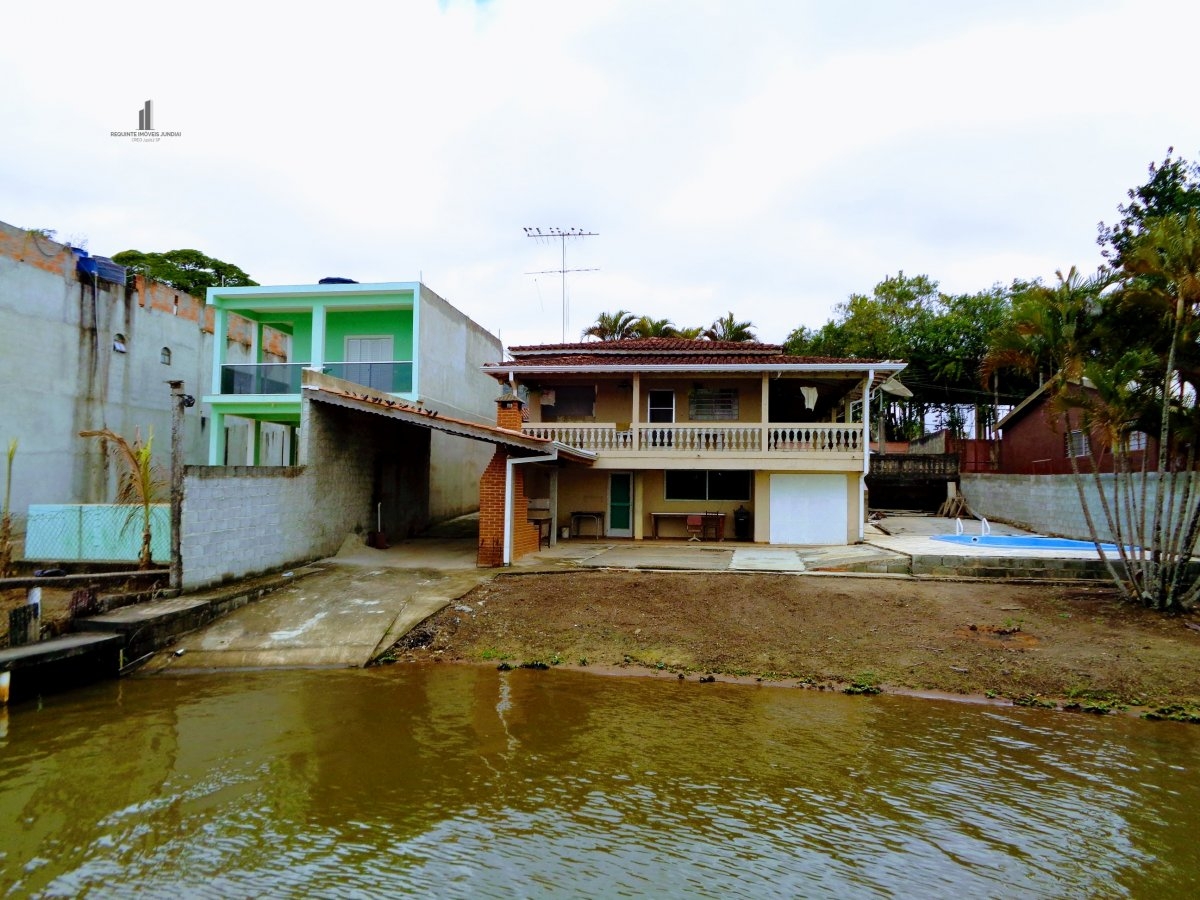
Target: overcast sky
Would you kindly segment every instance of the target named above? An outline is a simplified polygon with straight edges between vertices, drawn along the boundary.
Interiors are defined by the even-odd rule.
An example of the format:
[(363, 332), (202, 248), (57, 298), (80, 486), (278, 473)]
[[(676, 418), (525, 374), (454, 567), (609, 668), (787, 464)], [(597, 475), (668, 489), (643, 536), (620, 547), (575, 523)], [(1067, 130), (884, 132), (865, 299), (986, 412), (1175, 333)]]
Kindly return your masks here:
[[(1200, 4), (1121, 0), (965, 2), (731, 2), (623, 0), (341, 2), (319, 5), (213, 0), (200, 4), (109, 2), (6, 6), (0, 67), (0, 220), (21, 227), (47, 227), (99, 254), (192, 247), (238, 265), (262, 284), (310, 283), (330, 274), (365, 281), (422, 281), (509, 344), (558, 342), (563, 334), (561, 277), (526, 273), (560, 267), (560, 245), (525, 238), (524, 226), (582, 228), (599, 236), (567, 242), (567, 267), (599, 269), (568, 275), (569, 341), (603, 312), (620, 308), (685, 325), (705, 325), (729, 311), (755, 324), (760, 340), (782, 341), (796, 325), (820, 326), (839, 302), (898, 271), (929, 275), (953, 293), (1100, 264), (1094, 234), (1171, 145), (1191, 160), (1200, 155), (1192, 37), (1200, 32)], [(136, 130), (138, 109), (152, 98), (155, 129), (182, 132), (151, 144), (109, 134)]]

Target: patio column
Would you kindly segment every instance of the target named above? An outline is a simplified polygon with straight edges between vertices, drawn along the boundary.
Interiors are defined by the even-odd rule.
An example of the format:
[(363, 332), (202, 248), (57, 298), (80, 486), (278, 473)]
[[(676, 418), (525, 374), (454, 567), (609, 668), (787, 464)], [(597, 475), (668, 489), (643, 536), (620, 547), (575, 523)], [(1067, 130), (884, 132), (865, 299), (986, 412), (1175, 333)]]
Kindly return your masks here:
[(635, 373), (632, 378), (631, 411), (631, 438), (633, 445), (632, 449), (639, 449), (640, 445), (640, 373)]
[(549, 493), (550, 513), (551, 514), (549, 544), (551, 546), (556, 546), (558, 538), (558, 490), (559, 470), (556, 468), (551, 470), (550, 475)]
[(226, 445), (225, 434), (225, 414), (214, 410), (210, 422), (209, 445), (209, 453), (208, 464), (215, 466), (224, 465), (224, 461)]
[(761, 377), (761, 420), (760, 451), (766, 452), (769, 448), (769, 374), (764, 372)]
[(253, 419), (250, 423), (250, 427), (248, 431), (248, 438), (247, 457), (246, 464), (250, 466), (257, 466), (261, 464), (262, 421), (258, 419)]
[(318, 302), (313, 304), (312, 317), (312, 329), (310, 353), (310, 367), (319, 371), (325, 366), (326, 323), (326, 308), (324, 304)]
[(214, 362), (211, 377), (211, 394), (216, 395), (221, 394), (222, 380), (222, 370), (225, 360), (227, 341), (227, 311), (219, 306), (214, 309), (214, 327), (213, 331), (214, 341)]

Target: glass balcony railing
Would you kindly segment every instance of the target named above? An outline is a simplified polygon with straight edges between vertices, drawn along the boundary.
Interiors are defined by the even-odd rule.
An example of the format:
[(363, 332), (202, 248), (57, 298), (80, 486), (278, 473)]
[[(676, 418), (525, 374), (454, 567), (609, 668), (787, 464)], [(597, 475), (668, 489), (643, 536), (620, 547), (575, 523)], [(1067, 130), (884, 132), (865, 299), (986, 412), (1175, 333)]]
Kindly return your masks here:
[(222, 366), (221, 379), (221, 394), (300, 394), (301, 374), (304, 364), (239, 364)]
[(332, 376), (357, 384), (363, 385), (385, 393), (407, 393), (412, 391), (412, 362), (391, 361), (390, 362), (350, 363), (329, 363), (324, 366), (324, 372)]
[[(221, 393), (238, 395), (257, 394), (299, 394), (301, 389), (301, 372), (309, 364), (291, 363), (287, 364), (234, 364), (222, 366), (221, 381)], [(365, 363), (328, 363), (321, 370), (327, 374), (386, 393), (409, 393), (412, 389), (412, 362), (389, 361)]]

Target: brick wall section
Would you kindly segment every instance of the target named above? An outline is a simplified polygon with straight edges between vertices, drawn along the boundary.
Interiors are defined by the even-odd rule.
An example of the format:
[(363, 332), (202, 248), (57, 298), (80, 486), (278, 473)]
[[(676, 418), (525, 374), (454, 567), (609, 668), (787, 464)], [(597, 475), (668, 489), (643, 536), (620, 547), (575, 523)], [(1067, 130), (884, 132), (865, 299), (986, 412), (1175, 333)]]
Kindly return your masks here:
[(477, 565), (481, 567), (495, 567), (503, 565), (503, 533), (505, 482), (507, 453), (498, 447), (480, 479), (479, 539), (477, 557)]
[[(480, 519), (477, 564), (482, 567), (495, 567), (503, 565), (505, 481), (508, 455), (505, 450), (498, 448), (480, 479)], [(539, 532), (536, 525), (528, 521), (528, 500), (525, 488), (524, 466), (516, 465), (513, 469), (513, 512), (512, 561), (539, 549)], [(514, 400), (501, 400), (497, 407), (497, 426), (519, 432), (522, 424), (521, 404)]]

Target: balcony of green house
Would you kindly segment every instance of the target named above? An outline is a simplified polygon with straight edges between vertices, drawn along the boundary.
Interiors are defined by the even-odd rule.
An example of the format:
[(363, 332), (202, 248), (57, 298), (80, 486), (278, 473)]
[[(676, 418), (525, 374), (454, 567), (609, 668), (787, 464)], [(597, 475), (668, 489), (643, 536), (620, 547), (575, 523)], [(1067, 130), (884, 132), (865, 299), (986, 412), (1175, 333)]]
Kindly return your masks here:
[[(226, 364), (221, 367), (220, 395), (300, 395), (301, 370), (314, 367), (306, 363), (260, 363), (256, 364)], [(413, 392), (413, 361), (391, 361), (327, 363), (320, 368), (320, 372), (385, 393), (407, 395)]]

